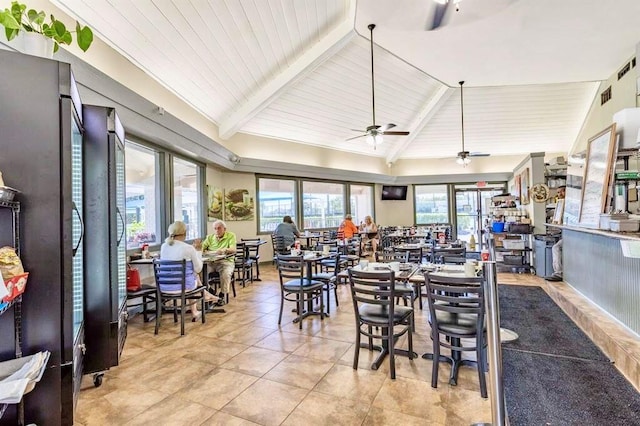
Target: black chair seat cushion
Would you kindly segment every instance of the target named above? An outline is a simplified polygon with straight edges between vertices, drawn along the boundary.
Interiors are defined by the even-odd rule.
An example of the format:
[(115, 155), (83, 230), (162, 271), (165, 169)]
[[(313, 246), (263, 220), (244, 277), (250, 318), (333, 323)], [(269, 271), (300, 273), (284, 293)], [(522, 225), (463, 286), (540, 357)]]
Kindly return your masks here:
[[(388, 310), (386, 306), (364, 304), (359, 307), (359, 314), (362, 321), (366, 323), (383, 326), (388, 325)], [(413, 309), (409, 307), (399, 306), (395, 305), (394, 308), (394, 322), (401, 322), (407, 319), (413, 311)]]
[(306, 279), (296, 279), (288, 281), (284, 283), (283, 287), (286, 291), (290, 291), (294, 292), (299, 291), (301, 286), (305, 290), (312, 290), (318, 288), (324, 288), (324, 283), (320, 281), (310, 280)]
[(469, 335), (471, 338), (475, 336), (477, 329), (476, 325), (477, 321), (477, 315), (473, 314), (462, 314), (440, 311), (436, 311), (437, 320), (439, 329), (444, 333), (462, 335)]

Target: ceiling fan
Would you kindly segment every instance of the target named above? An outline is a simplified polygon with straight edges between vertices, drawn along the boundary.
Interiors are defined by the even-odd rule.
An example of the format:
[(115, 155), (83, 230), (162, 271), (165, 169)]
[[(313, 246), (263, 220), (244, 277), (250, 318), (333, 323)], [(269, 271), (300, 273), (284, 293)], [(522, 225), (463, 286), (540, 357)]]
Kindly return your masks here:
[(462, 151), (458, 152), (456, 162), (464, 166), (468, 165), (471, 161), (471, 157), (491, 156), (487, 153), (470, 152), (465, 150), (464, 127), (464, 116), (463, 93), (463, 87), (464, 81), (459, 81), (460, 88), (461, 110), (461, 133)]
[(347, 141), (363, 137), (365, 137), (368, 144), (372, 145), (375, 151), (377, 145), (383, 144), (383, 135), (407, 136), (411, 133), (407, 131), (388, 131), (397, 125), (390, 123), (383, 125), (376, 125), (375, 116), (375, 99), (374, 68), (373, 45), (373, 29), (377, 26), (374, 24), (369, 24), (368, 27), (370, 31), (371, 61), (371, 74), (372, 96), (372, 120), (373, 124), (367, 127), (366, 130), (350, 129), (354, 131), (364, 132), (364, 134), (346, 139)]

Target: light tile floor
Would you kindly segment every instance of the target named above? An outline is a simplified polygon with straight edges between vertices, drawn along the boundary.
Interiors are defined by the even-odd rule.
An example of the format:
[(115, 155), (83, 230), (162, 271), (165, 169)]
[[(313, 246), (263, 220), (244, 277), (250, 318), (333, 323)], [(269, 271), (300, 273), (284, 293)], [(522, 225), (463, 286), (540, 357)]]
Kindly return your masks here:
[[(490, 401), (480, 398), (477, 371), (469, 367), (461, 367), (457, 386), (448, 385), (449, 366), (441, 363), (438, 388), (431, 388), (431, 360), (396, 357), (396, 381), (389, 378), (387, 359), (377, 372), (369, 368), (377, 352), (361, 349), (358, 370), (352, 370), (355, 334), (353, 308), (347, 284), (338, 287), (340, 307), (332, 299), (331, 316), (322, 321), (316, 316), (304, 320), (302, 331), (293, 322), (292, 303), (285, 303), (282, 326), (277, 325), (280, 295), (276, 269), (264, 263), (261, 267), (262, 280), (237, 289), (239, 295), (226, 306), (226, 314), (208, 314), (206, 324), (188, 322), (183, 338), (170, 315), (163, 316), (159, 335), (154, 335), (154, 322), (144, 324), (140, 315), (130, 319), (127, 340), (120, 365), (106, 372), (102, 386), (94, 389), (91, 376), (85, 376), (76, 411), (76, 424), (83, 425), (371, 425), (401, 424), (406, 425), (467, 425), (477, 422), (491, 422)], [(431, 351), (426, 309), (421, 312), (416, 305), (416, 332), (414, 336), (414, 348), (419, 355)], [(541, 285), (544, 281), (532, 275), (500, 273), (498, 282), (523, 285)], [(406, 342), (401, 341), (399, 347), (406, 347)]]

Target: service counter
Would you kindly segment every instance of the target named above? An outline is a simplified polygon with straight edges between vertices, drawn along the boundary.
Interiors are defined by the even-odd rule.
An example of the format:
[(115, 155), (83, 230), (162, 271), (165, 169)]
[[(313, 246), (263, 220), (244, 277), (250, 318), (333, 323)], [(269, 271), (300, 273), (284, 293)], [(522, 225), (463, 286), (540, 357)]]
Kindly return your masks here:
[(563, 275), (564, 281), (628, 328), (636, 334), (640, 336), (640, 266), (640, 258), (624, 257), (621, 244), (630, 242), (640, 244), (640, 233), (622, 233), (591, 229), (565, 225), (547, 225), (562, 229), (563, 247)]

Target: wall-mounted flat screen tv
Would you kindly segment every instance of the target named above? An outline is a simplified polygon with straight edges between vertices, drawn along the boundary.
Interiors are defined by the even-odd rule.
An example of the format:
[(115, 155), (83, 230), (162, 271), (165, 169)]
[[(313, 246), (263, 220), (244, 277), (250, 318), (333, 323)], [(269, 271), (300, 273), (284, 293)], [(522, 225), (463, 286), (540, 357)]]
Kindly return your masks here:
[(407, 186), (397, 186), (383, 185), (382, 190), (382, 200), (406, 200), (407, 194)]

